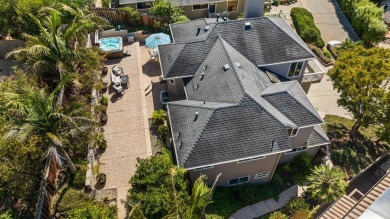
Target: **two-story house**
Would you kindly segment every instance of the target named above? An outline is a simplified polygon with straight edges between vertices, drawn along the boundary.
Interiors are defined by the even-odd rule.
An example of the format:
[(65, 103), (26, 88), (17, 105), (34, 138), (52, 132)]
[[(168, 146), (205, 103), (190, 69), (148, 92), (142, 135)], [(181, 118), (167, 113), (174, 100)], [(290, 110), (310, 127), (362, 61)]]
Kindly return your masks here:
[(167, 106), (177, 164), (188, 170), (191, 178), (195, 180), (200, 174), (207, 174), (210, 185), (218, 174), (222, 173), (218, 182), (218, 186), (230, 186), (248, 182), (253, 183), (265, 183), (270, 181), (277, 165), (290, 161), (297, 155), (304, 151), (314, 156), (320, 146), (329, 144), (329, 140), (320, 126), (324, 121), (314, 108), (301, 85), (308, 87), (310, 83), (320, 81), (324, 72), (312, 72), (313, 69), (323, 70), (315, 63), (315, 56), (282, 17), (262, 17), (257, 18), (229, 21), (213, 19), (201, 19), (170, 26), (174, 44), (158, 46), (163, 79), (167, 80), (168, 91), (178, 96), (183, 95), (183, 100), (171, 102)]
[[(264, 10), (265, 5), (270, 5), (272, 1), (268, 0), (171, 0), (172, 4), (180, 7), (183, 11), (186, 16), (190, 19), (209, 18), (216, 17), (217, 13), (222, 15), (223, 11), (228, 13), (228, 18), (232, 19), (236, 19), (241, 14), (245, 17), (258, 17), (263, 16)], [(119, 1), (114, 5), (124, 6), (128, 6), (132, 7), (136, 9), (142, 13), (148, 13), (149, 9), (152, 5), (153, 1), (149, 0), (112, 0), (115, 1)]]

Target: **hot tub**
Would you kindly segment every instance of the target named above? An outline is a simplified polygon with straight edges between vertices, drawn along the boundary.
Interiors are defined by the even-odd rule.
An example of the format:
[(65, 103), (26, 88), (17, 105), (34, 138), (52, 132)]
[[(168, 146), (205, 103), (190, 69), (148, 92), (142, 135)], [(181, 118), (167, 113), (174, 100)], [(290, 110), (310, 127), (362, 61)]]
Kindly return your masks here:
[(116, 58), (123, 57), (123, 45), (122, 38), (120, 37), (106, 37), (108, 38), (103, 38), (99, 39), (99, 49), (105, 52), (109, 52), (109, 54), (107, 56), (107, 58)]

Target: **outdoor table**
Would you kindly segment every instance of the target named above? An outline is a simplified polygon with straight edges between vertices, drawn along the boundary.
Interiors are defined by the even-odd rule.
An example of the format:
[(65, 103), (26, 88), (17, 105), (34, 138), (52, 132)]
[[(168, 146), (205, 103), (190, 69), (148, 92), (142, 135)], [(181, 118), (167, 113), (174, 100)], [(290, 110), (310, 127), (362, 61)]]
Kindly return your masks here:
[(127, 88), (129, 81), (129, 76), (127, 75), (123, 75), (121, 80), (121, 84), (125, 84)]

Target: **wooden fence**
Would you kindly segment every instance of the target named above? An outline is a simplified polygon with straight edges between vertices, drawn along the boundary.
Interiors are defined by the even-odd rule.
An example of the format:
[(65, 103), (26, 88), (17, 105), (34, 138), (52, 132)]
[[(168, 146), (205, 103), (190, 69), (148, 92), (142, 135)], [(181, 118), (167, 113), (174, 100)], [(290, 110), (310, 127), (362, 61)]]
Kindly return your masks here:
[(47, 219), (51, 218), (51, 213), (52, 215), (51, 208), (52, 200), (57, 191), (59, 181), (58, 180), (59, 172), (62, 170), (58, 168), (58, 167), (56, 159), (54, 155), (52, 155), (47, 158), (47, 160), (44, 173), (45, 174), (42, 180), (39, 194), (38, 205), (37, 207), (35, 219)]
[(5, 58), (6, 54), (14, 50), (15, 49), (22, 47), (25, 45), (23, 41), (19, 40), (0, 40), (0, 58)]
[(139, 19), (136, 21), (130, 18), (130, 14), (126, 11), (122, 10), (119, 8), (90, 8), (90, 10), (99, 16), (104, 18), (114, 25), (124, 25), (128, 27), (139, 25), (148, 26), (154, 28), (156, 23), (163, 24), (165, 23), (164, 19), (154, 16), (146, 14), (141, 14)]

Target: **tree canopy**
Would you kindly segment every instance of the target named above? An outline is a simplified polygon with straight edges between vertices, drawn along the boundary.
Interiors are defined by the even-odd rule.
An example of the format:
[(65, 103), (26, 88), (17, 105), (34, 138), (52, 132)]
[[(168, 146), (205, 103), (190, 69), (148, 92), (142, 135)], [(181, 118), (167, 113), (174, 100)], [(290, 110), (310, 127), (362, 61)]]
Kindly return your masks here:
[(340, 93), (338, 104), (346, 109), (352, 114), (356, 121), (351, 131), (352, 140), (357, 131), (362, 126), (366, 127), (370, 124), (374, 124), (377, 122), (384, 122), (378, 120), (383, 113), (385, 108), (383, 107), (389, 107), (384, 103), (384, 99), (389, 92), (387, 86), (390, 80), (390, 64), (389, 60), (390, 54), (390, 50), (381, 48), (374, 48), (366, 49), (361, 46), (341, 53), (335, 65), (328, 73), (333, 83), (334, 88)]

